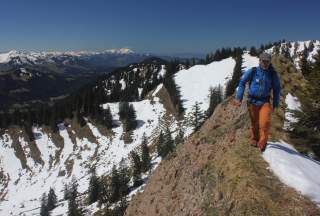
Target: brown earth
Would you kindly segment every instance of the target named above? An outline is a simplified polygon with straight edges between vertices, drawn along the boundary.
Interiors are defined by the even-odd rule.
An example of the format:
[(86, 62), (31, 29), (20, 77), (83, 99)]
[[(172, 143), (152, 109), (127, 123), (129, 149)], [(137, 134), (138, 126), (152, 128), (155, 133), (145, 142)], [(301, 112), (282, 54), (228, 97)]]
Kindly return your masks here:
[[(248, 139), (249, 117), (247, 113), (247, 108), (245, 103), (239, 108), (234, 107), (231, 102), (231, 97), (219, 105), (215, 111), (198, 132), (194, 133), (185, 143), (178, 146), (176, 150), (166, 159), (162, 161), (158, 167), (150, 177), (143, 192), (134, 196), (126, 211), (126, 216), (170, 216), (237, 215), (320, 215), (320, 209), (312, 202), (298, 193), (293, 189), (286, 186), (268, 170), (268, 165), (263, 159), (258, 149), (249, 146)], [(276, 138), (273, 132), (270, 139)], [(276, 129), (272, 128), (272, 132)]]

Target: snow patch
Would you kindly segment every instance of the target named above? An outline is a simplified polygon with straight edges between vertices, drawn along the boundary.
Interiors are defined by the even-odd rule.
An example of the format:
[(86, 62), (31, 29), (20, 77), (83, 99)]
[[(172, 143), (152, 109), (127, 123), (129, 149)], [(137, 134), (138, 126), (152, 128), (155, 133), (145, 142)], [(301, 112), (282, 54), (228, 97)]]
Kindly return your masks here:
[(268, 162), (271, 169), (279, 178), (282, 182), (289, 186), (294, 188), (302, 194), (308, 197), (313, 201), (320, 207), (320, 163), (308, 157), (301, 154), (291, 145), (281, 140), (280, 142), (268, 142), (267, 148), (263, 154), (263, 158)]
[(247, 50), (242, 56), (243, 57), (243, 61), (242, 65), (243, 71), (247, 70), (253, 67), (255, 67), (259, 65), (259, 58), (254, 56), (251, 56)]
[(196, 101), (200, 103), (200, 108), (204, 111), (208, 109), (209, 105), (209, 98), (208, 98), (210, 86), (214, 87), (220, 84), (220, 85), (224, 87), (228, 79), (232, 75), (235, 64), (235, 60), (231, 57), (220, 61), (215, 61), (207, 65), (196, 65), (188, 69), (184, 69), (176, 73), (175, 80), (177, 85), (181, 87), (181, 93), (184, 104), (183, 105), (186, 109), (186, 113), (188, 113), (192, 110), (192, 106), (194, 105)]
[(297, 120), (290, 111), (291, 110), (300, 110), (301, 104), (298, 99), (299, 98), (292, 96), (289, 92), (286, 96), (285, 101), (287, 108), (285, 112), (285, 119), (283, 129), (287, 130), (291, 130), (290, 123), (294, 123), (298, 121)]

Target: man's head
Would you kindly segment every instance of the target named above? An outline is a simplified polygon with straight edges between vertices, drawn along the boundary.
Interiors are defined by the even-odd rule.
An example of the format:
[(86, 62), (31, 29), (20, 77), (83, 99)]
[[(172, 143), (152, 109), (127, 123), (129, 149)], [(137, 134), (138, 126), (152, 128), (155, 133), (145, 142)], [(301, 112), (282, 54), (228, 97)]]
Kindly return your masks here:
[(263, 70), (267, 70), (269, 68), (271, 61), (271, 55), (265, 52), (264, 52), (260, 54), (259, 58), (260, 66)]

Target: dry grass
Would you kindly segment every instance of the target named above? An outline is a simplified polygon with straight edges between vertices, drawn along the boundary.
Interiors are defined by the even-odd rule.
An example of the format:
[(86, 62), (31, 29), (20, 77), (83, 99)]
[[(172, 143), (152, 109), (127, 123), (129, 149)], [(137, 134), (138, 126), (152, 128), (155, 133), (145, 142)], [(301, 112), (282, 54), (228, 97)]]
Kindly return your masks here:
[(165, 86), (163, 86), (158, 92), (155, 96), (160, 98), (160, 102), (163, 104), (165, 109), (168, 113), (169, 114), (171, 114), (177, 118), (178, 118), (178, 113), (175, 107), (170, 98), (171, 98)]
[(320, 211), (315, 204), (292, 189), (287, 187), (267, 169), (268, 165), (263, 159), (258, 149), (249, 146), (248, 141), (249, 118), (245, 104), (240, 108), (233, 107), (230, 102), (234, 98), (227, 98), (215, 111), (198, 132), (194, 133), (192, 137), (183, 144), (178, 146), (174, 157), (167, 160), (163, 160), (148, 181), (143, 193), (135, 196), (132, 200), (125, 215), (148, 215), (174, 215), (178, 216), (191, 215), (222, 215), (255, 215), (280, 215), (320, 215)]
[(54, 144), (58, 149), (59, 150), (56, 150), (54, 158), (52, 158), (51, 164), (52, 166), (52, 161), (54, 161), (54, 165), (58, 164), (60, 161), (60, 156), (64, 147), (64, 140), (60, 135), (59, 133), (53, 133), (50, 128), (49, 128), (45, 126), (43, 127), (42, 128), (44, 132), (45, 132), (52, 141)]
[(74, 163), (74, 160), (72, 159), (67, 159), (65, 162), (65, 166), (67, 173), (68, 177), (70, 177), (71, 176)]
[(93, 134), (88, 125), (83, 126), (85, 127), (80, 127), (80, 126), (77, 122), (75, 118), (71, 120), (71, 126), (72, 130), (74, 130), (78, 138), (82, 139), (87, 138), (90, 142), (94, 143), (98, 143), (95, 136)]

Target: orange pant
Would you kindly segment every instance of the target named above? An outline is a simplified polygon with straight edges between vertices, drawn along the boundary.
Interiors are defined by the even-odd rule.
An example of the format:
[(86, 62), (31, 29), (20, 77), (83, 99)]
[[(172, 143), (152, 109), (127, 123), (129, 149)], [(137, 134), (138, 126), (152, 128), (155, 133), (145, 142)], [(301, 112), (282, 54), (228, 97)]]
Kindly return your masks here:
[(250, 142), (252, 143), (257, 142), (260, 147), (262, 147), (266, 145), (268, 139), (268, 135), (270, 126), (271, 112), (271, 107), (270, 103), (266, 103), (260, 106), (248, 103), (248, 108), (251, 121), (250, 134)]

